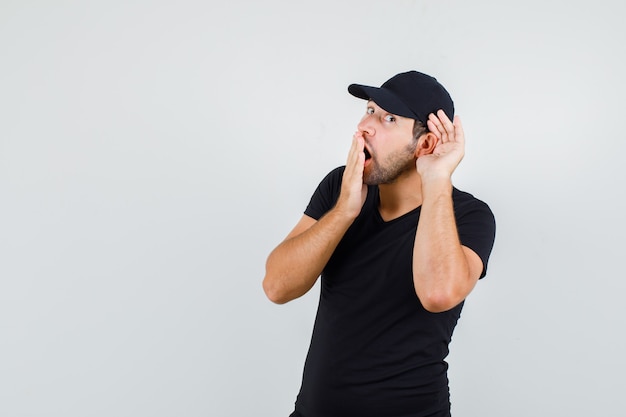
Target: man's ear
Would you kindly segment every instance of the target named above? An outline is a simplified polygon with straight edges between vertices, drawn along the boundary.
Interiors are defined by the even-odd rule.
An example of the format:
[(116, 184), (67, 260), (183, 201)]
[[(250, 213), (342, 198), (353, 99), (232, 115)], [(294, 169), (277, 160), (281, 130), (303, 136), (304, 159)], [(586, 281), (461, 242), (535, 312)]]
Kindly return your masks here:
[(415, 150), (415, 157), (419, 158), (420, 156), (425, 155), (432, 154), (438, 142), (438, 139), (434, 133), (429, 132), (422, 135), (418, 138), (418, 142), (417, 146)]

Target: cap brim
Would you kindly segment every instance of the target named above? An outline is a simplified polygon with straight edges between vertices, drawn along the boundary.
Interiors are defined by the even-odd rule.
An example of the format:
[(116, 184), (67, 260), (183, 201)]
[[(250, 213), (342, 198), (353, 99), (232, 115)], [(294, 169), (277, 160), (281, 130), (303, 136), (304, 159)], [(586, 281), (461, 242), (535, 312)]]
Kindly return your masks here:
[(372, 100), (379, 106), (390, 113), (401, 116), (415, 119), (419, 119), (418, 115), (414, 114), (406, 104), (395, 95), (392, 91), (382, 88), (368, 86), (357, 84), (351, 84), (348, 88), (349, 93), (354, 96), (366, 100)]

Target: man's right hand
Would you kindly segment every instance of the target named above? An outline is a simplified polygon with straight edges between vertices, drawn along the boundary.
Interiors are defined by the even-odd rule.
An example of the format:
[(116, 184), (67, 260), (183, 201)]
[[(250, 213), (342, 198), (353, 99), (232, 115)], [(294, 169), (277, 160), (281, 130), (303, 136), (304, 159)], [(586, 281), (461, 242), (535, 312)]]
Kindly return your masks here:
[(367, 195), (367, 186), (363, 182), (363, 174), (365, 162), (364, 139), (361, 132), (356, 132), (353, 138), (342, 179), (341, 189), (336, 206), (318, 220), (312, 218), (304, 214), (298, 223), (281, 244), (276, 247), (269, 256), (266, 265), (266, 274), (262, 284), (269, 299), (278, 304), (285, 303), (301, 296), (311, 289), (345, 233), (361, 211)]
[(356, 218), (360, 213), (363, 205), (367, 196), (367, 185), (363, 183), (363, 174), (365, 161), (364, 144), (364, 138), (362, 132), (358, 131), (354, 134), (351, 147), (346, 162), (346, 167), (343, 174), (341, 190), (336, 207), (336, 209), (352, 219)]

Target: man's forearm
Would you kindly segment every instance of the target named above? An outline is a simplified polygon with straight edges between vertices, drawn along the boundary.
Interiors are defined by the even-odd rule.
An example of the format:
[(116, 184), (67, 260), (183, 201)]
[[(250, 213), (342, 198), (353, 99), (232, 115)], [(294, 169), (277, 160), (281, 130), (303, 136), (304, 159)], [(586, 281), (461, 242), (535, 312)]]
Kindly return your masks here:
[(297, 235), (289, 237), (278, 246), (269, 256), (266, 263), (266, 273), (263, 283), (264, 289), (269, 299), (275, 303), (282, 304), (304, 295), (313, 286), (344, 234), (355, 219), (335, 207), (319, 220)]
[(415, 239), (415, 244), (413, 254), (413, 275), (415, 290), (424, 307), (428, 310), (434, 312), (446, 311), (460, 303), (473, 288), (475, 281), (470, 277), (468, 263), (459, 239), (456, 224), (452, 199), (452, 184), (448, 178), (432, 180), (422, 184), (423, 201)]

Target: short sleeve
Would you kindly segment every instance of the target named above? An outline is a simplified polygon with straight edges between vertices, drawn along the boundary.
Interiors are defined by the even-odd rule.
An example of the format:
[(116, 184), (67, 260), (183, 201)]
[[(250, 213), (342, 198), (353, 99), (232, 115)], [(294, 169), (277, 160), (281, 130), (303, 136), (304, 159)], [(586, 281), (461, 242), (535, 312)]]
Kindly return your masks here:
[(493, 246), (495, 238), (495, 218), (491, 210), (487, 204), (466, 194), (472, 198), (455, 206), (455, 215), (457, 223), (457, 228), (461, 244), (473, 250), (481, 259), (483, 263), (483, 271), (480, 278), (483, 278), (486, 274), (488, 262)]
[(340, 192), (343, 174), (345, 167), (344, 166), (333, 169), (320, 183), (311, 198), (309, 203), (304, 212), (308, 216), (318, 220), (336, 204)]

